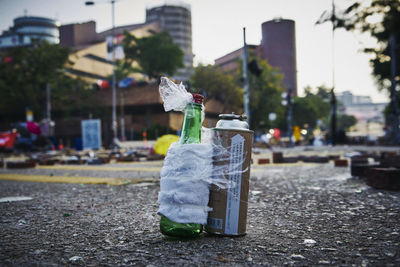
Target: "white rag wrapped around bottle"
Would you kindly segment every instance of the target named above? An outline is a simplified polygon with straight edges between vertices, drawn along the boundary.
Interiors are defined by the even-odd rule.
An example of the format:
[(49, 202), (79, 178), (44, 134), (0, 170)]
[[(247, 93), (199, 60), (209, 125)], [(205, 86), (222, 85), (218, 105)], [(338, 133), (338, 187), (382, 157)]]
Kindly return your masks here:
[(206, 224), (208, 212), (211, 209), (207, 206), (209, 199), (209, 187), (211, 174), (213, 167), (212, 161), (213, 147), (211, 144), (180, 144), (174, 143), (168, 150), (161, 173), (160, 190), (158, 201), (160, 205), (158, 213), (177, 223), (189, 223)]

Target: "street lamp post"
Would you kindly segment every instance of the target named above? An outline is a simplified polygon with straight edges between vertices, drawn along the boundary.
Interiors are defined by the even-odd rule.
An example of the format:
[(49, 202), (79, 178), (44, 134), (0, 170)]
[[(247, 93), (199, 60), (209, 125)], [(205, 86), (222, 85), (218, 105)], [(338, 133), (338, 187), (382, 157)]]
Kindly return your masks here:
[[(114, 39), (115, 33), (114, 35), (115, 25), (115, 17), (114, 6), (115, 0), (111, 0), (110, 3), (111, 3), (112, 21), (112, 73), (112, 124), (113, 142), (112, 140), (113, 146), (118, 137), (117, 136), (117, 123), (116, 104), (116, 85), (115, 64), (115, 48)], [(85, 5), (93, 5), (96, 3), (93, 1), (87, 1), (86, 0)]]
[(250, 117), (251, 117), (249, 105), (249, 99), (250, 97), (248, 80), (247, 73), (247, 68), (248, 60), (246, 38), (246, 28), (243, 28), (243, 38), (244, 42), (243, 51), (243, 79), (244, 93), (243, 97), (244, 99), (244, 113), (246, 114), (247, 118), (247, 122), (250, 129)]
[(331, 17), (332, 27), (332, 81), (331, 98), (330, 102), (331, 106), (330, 113), (331, 122), (330, 128), (331, 136), (331, 140), (332, 146), (336, 146), (336, 97), (334, 92), (335, 86), (335, 54), (334, 47), (335, 49), (334, 36), (336, 27), (335, 24), (336, 21), (335, 8), (334, 0), (332, 0), (332, 13)]

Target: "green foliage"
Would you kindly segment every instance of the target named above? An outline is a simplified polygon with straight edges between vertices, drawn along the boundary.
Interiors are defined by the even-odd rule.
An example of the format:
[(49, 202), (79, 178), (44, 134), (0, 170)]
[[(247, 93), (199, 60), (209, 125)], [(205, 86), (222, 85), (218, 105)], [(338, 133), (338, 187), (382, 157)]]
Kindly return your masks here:
[[(375, 48), (366, 48), (364, 51), (373, 55), (371, 60), (371, 64), (373, 67), (373, 74), (378, 82), (380, 89), (385, 89), (390, 88), (390, 52), (389, 39), (391, 34), (394, 33), (399, 44), (400, 40), (400, 1), (396, 0), (372, 0), (369, 6), (365, 6), (362, 1), (358, 1), (346, 10), (345, 12), (348, 18), (344, 27), (348, 30), (357, 30), (361, 32), (369, 32), (378, 42), (379, 46)], [(396, 49), (397, 65), (397, 71), (396, 75), (398, 81), (400, 78), (400, 47), (398, 44)]]
[[(173, 75), (179, 67), (183, 67), (183, 51), (176, 45), (174, 43), (172, 38), (168, 32), (164, 31), (147, 37), (138, 38), (126, 31), (123, 42), (125, 57), (124, 67), (133, 71), (140, 71), (152, 78), (156, 78), (163, 74)], [(140, 68), (132, 68), (133, 62), (137, 62)]]
[(143, 132), (146, 132), (147, 136), (145, 137), (149, 140), (155, 140), (163, 135), (170, 134), (176, 134), (176, 131), (168, 127), (162, 126), (158, 124), (154, 125), (153, 124), (150, 128), (144, 129), (141, 132), (140, 137), (142, 141), (143, 139)]
[(357, 120), (354, 116), (350, 115), (343, 114), (339, 114), (337, 118), (337, 129), (340, 130), (348, 131), (350, 127), (354, 126), (357, 122)]
[[(259, 58), (257, 58), (258, 65), (262, 71), (260, 75), (258, 76), (249, 73), (248, 77), (250, 92), (250, 113), (251, 111), (250, 122), (251, 128), (255, 130), (262, 130), (273, 127), (285, 128), (286, 123), (285, 114), (285, 108), (281, 103), (281, 95), (284, 90), (281, 85), (283, 77), (276, 68), (274, 68), (265, 61)], [(268, 119), (268, 113), (277, 113), (277, 120), (271, 123)]]
[(201, 66), (196, 67), (193, 75), (191, 78), (191, 85), (198, 91), (206, 96), (205, 100), (209, 99), (214, 98), (230, 105), (231, 105), (232, 110), (236, 110), (242, 108), (243, 95), (243, 91), (235, 82), (233, 76), (225, 73), (221, 71), (218, 67), (209, 65), (205, 66), (199, 65)]
[(35, 41), (33, 47), (16, 47), (11, 49), (4, 53), (3, 57), (12, 58), (11, 62), (7, 62), (3, 59), (0, 63), (0, 114), (5, 117), (2, 118), (8, 121), (25, 120), (25, 109), (28, 107), (32, 109), (36, 120), (45, 117), (46, 104), (46, 84), (50, 85), (52, 101), (54, 108), (54, 102), (71, 108), (76, 99), (80, 99), (81, 94), (79, 89), (86, 85), (83, 81), (77, 80), (66, 74), (64, 68), (70, 65), (68, 59), (70, 51), (57, 45), (51, 44), (45, 41), (41, 42)]
[(329, 114), (330, 105), (329, 100), (330, 96), (329, 89), (323, 86), (321, 86), (316, 89), (316, 93), (311, 92), (313, 91), (311, 87), (305, 87), (305, 97), (295, 97), (294, 101), (293, 112), (294, 125), (297, 125), (301, 127), (306, 124), (310, 127), (314, 128), (316, 126), (317, 120), (321, 120), (327, 118)]

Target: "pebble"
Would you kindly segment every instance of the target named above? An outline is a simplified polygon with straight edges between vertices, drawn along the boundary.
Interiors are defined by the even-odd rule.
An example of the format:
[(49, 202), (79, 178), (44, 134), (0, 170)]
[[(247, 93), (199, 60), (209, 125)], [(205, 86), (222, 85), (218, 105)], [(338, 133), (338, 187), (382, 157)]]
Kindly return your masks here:
[(125, 227), (123, 226), (119, 226), (119, 227), (112, 230), (116, 231), (120, 231), (125, 229)]
[(322, 251), (326, 251), (333, 252), (337, 251), (337, 249), (333, 248), (321, 248)]
[(316, 244), (317, 242), (315, 240), (311, 239), (305, 239), (303, 243), (304, 244), (308, 246), (312, 246)]
[(79, 256), (74, 256), (68, 259), (70, 260), (68, 261), (72, 262), (76, 262), (83, 261), (83, 258)]
[(291, 259), (298, 260), (302, 260), (306, 258), (302, 255), (298, 254), (292, 254), (291, 257)]

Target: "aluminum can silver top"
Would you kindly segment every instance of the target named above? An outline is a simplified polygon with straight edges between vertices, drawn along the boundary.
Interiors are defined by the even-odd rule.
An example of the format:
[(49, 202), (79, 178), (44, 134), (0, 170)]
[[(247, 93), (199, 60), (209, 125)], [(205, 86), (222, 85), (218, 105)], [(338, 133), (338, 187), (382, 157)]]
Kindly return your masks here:
[(217, 122), (216, 127), (218, 129), (226, 129), (243, 130), (247, 131), (249, 130), (249, 126), (246, 121), (247, 118), (246, 115), (237, 115), (233, 113), (231, 114), (220, 114), (219, 116), (220, 120)]

